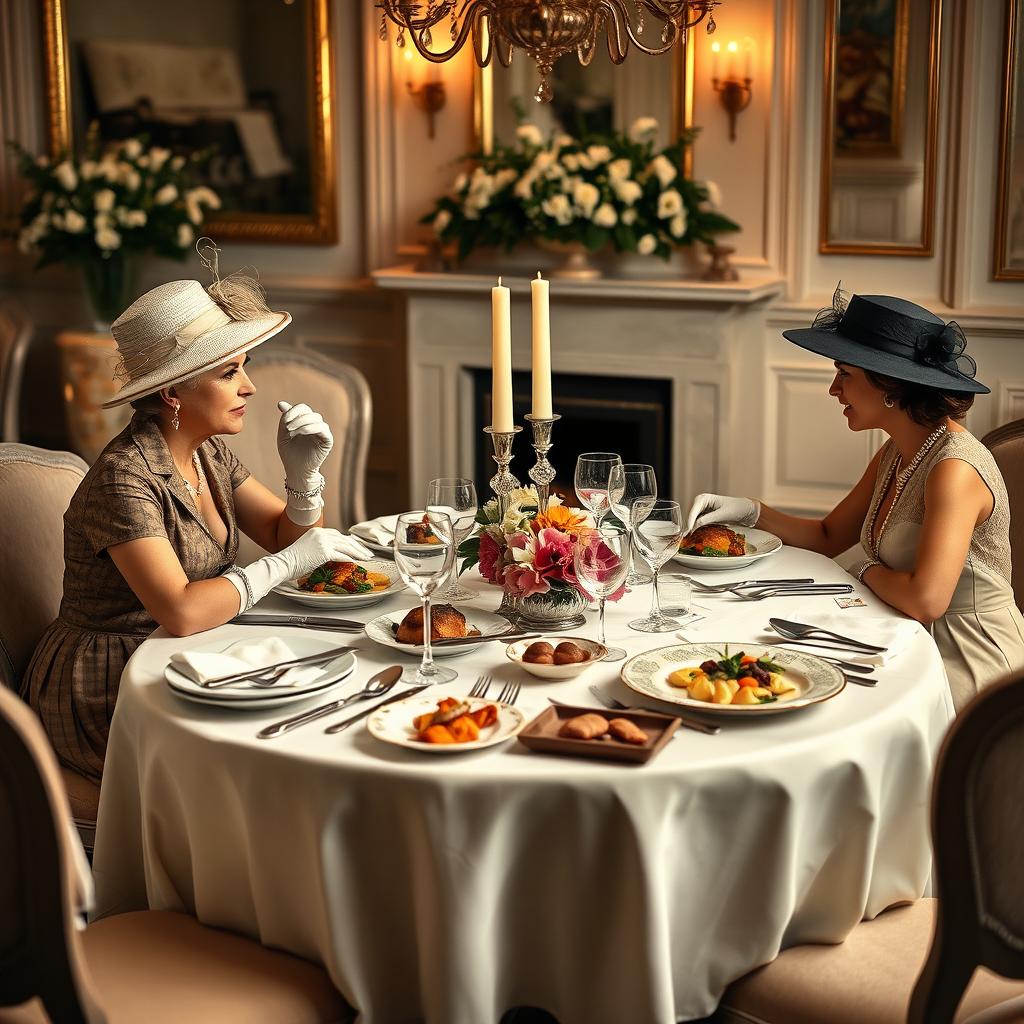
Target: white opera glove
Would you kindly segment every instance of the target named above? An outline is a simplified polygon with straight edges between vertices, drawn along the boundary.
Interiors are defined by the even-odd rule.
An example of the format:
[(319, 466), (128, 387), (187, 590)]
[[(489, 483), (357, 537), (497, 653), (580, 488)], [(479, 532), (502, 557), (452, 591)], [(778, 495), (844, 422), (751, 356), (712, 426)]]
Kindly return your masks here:
[(294, 542), (277, 553), (268, 555), (244, 567), (235, 566), (223, 575), (238, 590), (240, 599), (240, 612), (246, 611), (264, 597), (276, 586), (305, 575), (328, 561), (364, 560), (373, 557), (372, 552), (354, 538), (329, 528), (312, 528)]
[(756, 500), (740, 497), (704, 493), (698, 495), (693, 501), (688, 516), (687, 534), (693, 532), (696, 528), (714, 523), (728, 523), (751, 527), (755, 525), (760, 515), (760, 503)]
[(319, 470), (333, 447), (333, 435), (323, 417), (305, 404), (292, 405), (280, 400), (278, 407), (282, 414), (279, 423), (277, 441), (278, 450), (284, 468), (288, 518), (297, 525), (309, 526), (318, 521), (323, 504), (322, 495), (324, 480)]

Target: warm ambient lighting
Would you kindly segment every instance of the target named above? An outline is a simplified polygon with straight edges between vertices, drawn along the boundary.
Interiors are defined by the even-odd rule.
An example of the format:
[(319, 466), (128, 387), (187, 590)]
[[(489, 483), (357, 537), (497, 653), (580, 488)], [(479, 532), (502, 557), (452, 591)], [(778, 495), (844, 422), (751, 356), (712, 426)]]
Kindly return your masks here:
[[(724, 46), (725, 57), (722, 56), (723, 48), (719, 41), (711, 42), (712, 84), (729, 116), (730, 130), (729, 137), (732, 142), (736, 139), (736, 115), (750, 104), (751, 96), (752, 70), (753, 58), (753, 40), (744, 39), (742, 45), (735, 40), (728, 41)], [(742, 79), (738, 68), (742, 48)], [(723, 58), (725, 63), (724, 73), (720, 73)]]
[(435, 139), (435, 115), (446, 105), (446, 90), (444, 81), (441, 79), (440, 70), (436, 65), (430, 64), (426, 79), (419, 85), (413, 84), (413, 65), (423, 63), (414, 58), (412, 49), (405, 49), (404, 56), (407, 69), (406, 85), (409, 94), (417, 106), (426, 113), (428, 120), (428, 138)]

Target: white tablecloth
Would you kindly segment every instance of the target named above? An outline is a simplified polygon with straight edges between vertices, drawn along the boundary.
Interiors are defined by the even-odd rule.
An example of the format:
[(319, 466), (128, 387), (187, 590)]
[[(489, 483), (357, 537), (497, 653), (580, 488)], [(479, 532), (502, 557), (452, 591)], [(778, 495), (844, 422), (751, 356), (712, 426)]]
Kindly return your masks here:
[[(513, 1004), (545, 1007), (564, 1024), (666, 1024), (709, 1014), (728, 983), (796, 942), (839, 942), (858, 921), (923, 893), (930, 875), (927, 811), (932, 757), (952, 715), (943, 669), (931, 638), (920, 629), (907, 652), (880, 670), (877, 689), (852, 686), (822, 705), (748, 723), (723, 722), (718, 737), (683, 730), (650, 764), (636, 767), (538, 755), (515, 743), (473, 754), (428, 756), (383, 745), (360, 727), (327, 737), (323, 720), (270, 742), (255, 739), (258, 728), (297, 709), (235, 713), (198, 707), (175, 698), (161, 678), (170, 653), (201, 641), (238, 638), (254, 627), (226, 626), (198, 638), (176, 639), (157, 633), (140, 648), (124, 672), (111, 730), (101, 797), (95, 865), (99, 914), (148, 907), (180, 910), (322, 963), (367, 1024), (423, 1019), (434, 1024), (488, 1024)], [(590, 682), (628, 699), (617, 665), (596, 665), (579, 680), (545, 684), (511, 666), (498, 642), (446, 662), (461, 673), (438, 694), (465, 692), (481, 672), (524, 681), (519, 704), (530, 715), (545, 708), (548, 696), (591, 705)], [(805, 620), (837, 608), (832, 597), (801, 597), (756, 603), (696, 597), (712, 613), (685, 632), (691, 640), (748, 641), (762, 634), (770, 614)], [(788, 549), (735, 575), (849, 579), (832, 561), (806, 551)], [(648, 607), (646, 586), (609, 610), (609, 639), (635, 652), (675, 642), (673, 634), (639, 634), (625, 624)], [(361, 637), (360, 666), (348, 686), (356, 689), (371, 672), (402, 657)], [(845, 613), (854, 634), (859, 615), (896, 614), (858, 586), (870, 607)], [(359, 613), (362, 619), (413, 603), (407, 594)], [(495, 607), (498, 591), (483, 587), (478, 607)], [(274, 597), (262, 607), (286, 607)]]

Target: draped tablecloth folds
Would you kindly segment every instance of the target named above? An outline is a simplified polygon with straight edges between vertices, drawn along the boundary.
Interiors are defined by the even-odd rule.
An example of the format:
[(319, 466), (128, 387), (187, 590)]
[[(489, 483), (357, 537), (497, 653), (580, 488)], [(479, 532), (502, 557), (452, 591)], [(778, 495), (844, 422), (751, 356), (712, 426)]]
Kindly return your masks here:
[[(377, 742), (362, 726), (328, 737), (319, 722), (267, 743), (255, 733), (282, 712), (208, 709), (178, 700), (161, 678), (170, 655), (197, 643), (156, 633), (139, 648), (124, 672), (106, 758), (94, 861), (99, 915), (144, 907), (177, 910), (322, 963), (365, 1024), (420, 1020), (436, 1024), (488, 1024), (513, 1005), (543, 1006), (563, 1024), (667, 1024), (710, 1014), (727, 984), (794, 943), (841, 941), (860, 919), (923, 895), (931, 868), (927, 821), (931, 763), (953, 712), (936, 646), (922, 628), (899, 656), (877, 669), (877, 688), (852, 686), (820, 705), (755, 721), (724, 721), (717, 737), (683, 730), (645, 767), (545, 756), (513, 743), (477, 753), (433, 758)], [(574, 681), (547, 683), (521, 672), (496, 642), (449, 661), (461, 674), (437, 696), (465, 694), (480, 673), (523, 681), (518, 706), (532, 718), (550, 697), (593, 706), (589, 683), (629, 701), (615, 664), (598, 664)], [(837, 607), (830, 596), (750, 602), (696, 595), (707, 617), (684, 630), (688, 640), (744, 642), (765, 638), (770, 615), (806, 622)], [(650, 601), (646, 587), (609, 606), (608, 638), (633, 653), (675, 642), (674, 635), (636, 634), (625, 625)], [(758, 566), (758, 575), (848, 581), (844, 572), (823, 556), (787, 548)], [(354, 689), (397, 655), (362, 638), (357, 669), (344, 689)], [(845, 632), (858, 636), (857, 619), (897, 615), (858, 584), (868, 607), (840, 613)], [(202, 637), (230, 641), (258, 634), (259, 627), (227, 625)], [(364, 612), (366, 618), (412, 604), (406, 593)], [(473, 582), (487, 594), (463, 610), (497, 605), (498, 591)], [(273, 596), (260, 606), (285, 609), (285, 599)], [(744, 576), (713, 573), (715, 583)]]

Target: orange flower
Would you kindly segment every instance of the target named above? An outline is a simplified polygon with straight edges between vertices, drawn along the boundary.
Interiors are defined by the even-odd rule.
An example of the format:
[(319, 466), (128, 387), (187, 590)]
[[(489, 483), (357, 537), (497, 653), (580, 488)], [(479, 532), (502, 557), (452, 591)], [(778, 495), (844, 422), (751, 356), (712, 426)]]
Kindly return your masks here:
[(551, 505), (545, 513), (538, 513), (532, 521), (533, 532), (538, 532), (542, 529), (553, 528), (566, 533), (573, 533), (588, 525), (588, 520), (585, 513), (580, 510), (563, 505)]

